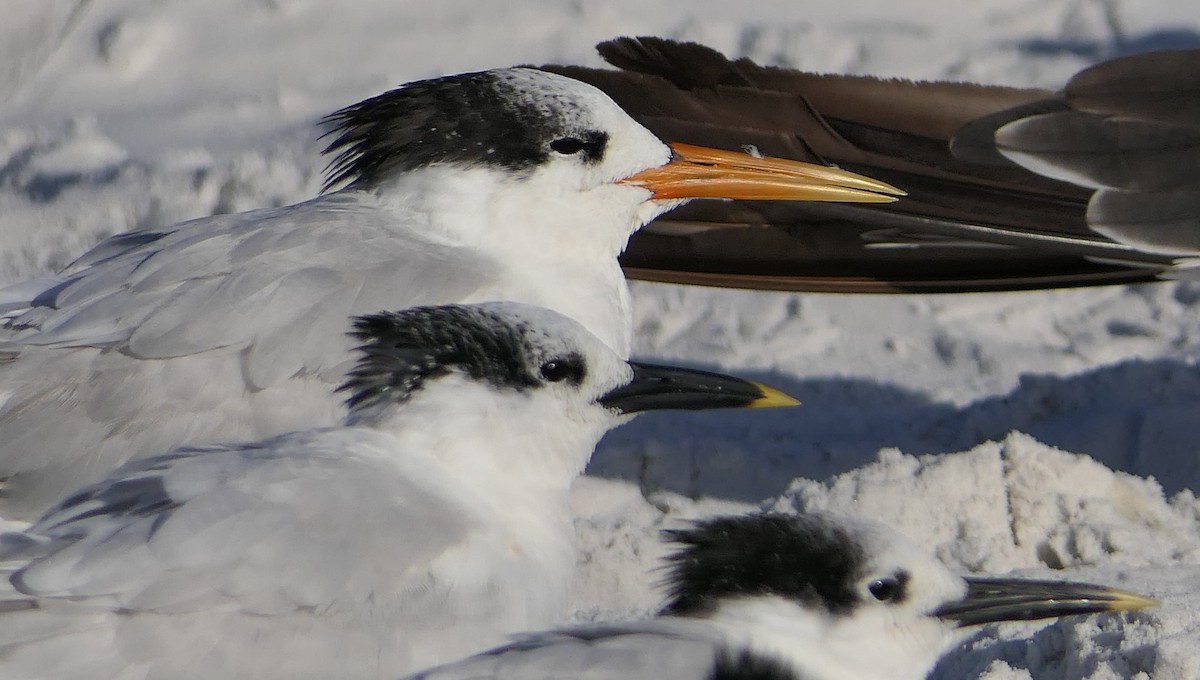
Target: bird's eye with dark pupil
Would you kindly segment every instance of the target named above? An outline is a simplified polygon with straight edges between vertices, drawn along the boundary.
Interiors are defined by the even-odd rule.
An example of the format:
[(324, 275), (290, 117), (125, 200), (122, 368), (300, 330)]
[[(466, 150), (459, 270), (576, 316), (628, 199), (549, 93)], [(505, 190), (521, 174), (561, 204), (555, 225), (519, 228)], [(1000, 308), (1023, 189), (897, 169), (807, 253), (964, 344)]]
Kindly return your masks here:
[(567, 137), (553, 140), (550, 144), (551, 149), (559, 154), (568, 155), (576, 154), (586, 148), (587, 144), (584, 140), (572, 137)]
[(873, 581), (868, 585), (868, 589), (872, 596), (882, 602), (891, 602), (899, 600), (902, 596), (903, 592), (902, 584), (896, 579), (892, 578), (886, 578)]
[(540, 368), (540, 372), (543, 378), (550, 382), (560, 382), (567, 379), (574, 379), (578, 380), (582, 374), (582, 368), (577, 362), (566, 359), (553, 359), (543, 364)]

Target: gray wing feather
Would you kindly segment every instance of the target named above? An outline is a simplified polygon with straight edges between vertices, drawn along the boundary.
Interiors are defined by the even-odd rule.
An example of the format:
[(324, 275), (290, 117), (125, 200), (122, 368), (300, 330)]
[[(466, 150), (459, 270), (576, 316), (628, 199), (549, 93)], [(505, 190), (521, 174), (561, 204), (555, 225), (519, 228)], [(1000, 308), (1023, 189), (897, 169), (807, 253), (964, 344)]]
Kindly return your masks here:
[(1109, 116), (1118, 116), (1168, 125), (1195, 126), (1200, 119), (1200, 50), (1172, 50), (1139, 54), (1101, 63), (1080, 72), (1069, 81), (1063, 90), (1068, 102), (1077, 110)]
[(1112, 188), (1153, 191), (1200, 182), (1200, 163), (1194, 162), (1200, 155), (1200, 129), (1167, 127), (1135, 120), (1109, 119), (1087, 113), (1067, 112), (1025, 118), (1000, 128), (996, 134), (996, 145), (1003, 154), (1038, 174), (1092, 188)]
[(343, 597), (370, 602), (370, 592), (383, 582), (403, 593), (406, 583), (421, 576), (407, 573), (412, 565), (430, 563), (437, 554), (462, 539), (471, 512), (445, 506), (437, 492), (438, 480), (427, 480), (429, 488), (393, 474), (371, 462), (338, 453), (358, 434), (334, 431), (286, 435), (257, 445), (186, 449), (138, 461), (61, 503), (25, 532), (0, 538), (0, 561), (27, 560), (11, 579), (19, 592), (42, 599), (64, 599), (103, 609), (133, 611), (185, 611), (220, 607), (260, 614), (275, 614), (331, 605)]
[(1105, 190), (1097, 192), (1090, 201), (1088, 208), (1088, 220), (1091, 227), (1106, 236), (1150, 252), (1172, 255), (1192, 255), (1200, 253), (1200, 186), (1176, 191), (1156, 192)]
[(301, 428), (335, 424), (342, 413), (341, 396), (332, 394), (354, 357), (347, 334), (350, 316), (417, 305), (496, 299), (497, 264), (469, 249), (430, 242), (368, 196), (353, 192), (322, 197), (296, 206), (199, 220), (156, 233), (114, 237), (66, 269), (61, 280), (26, 288), (25, 311), (10, 314), (0, 336), (5, 359), (0, 365), (8, 397), (0, 406), (0, 474), (12, 477), (1, 511), (20, 518), (130, 459), (171, 449), (180, 443), (254, 439)]
[[(409, 281), (421, 281), (428, 256), (445, 249), (403, 229), (394, 218), (365, 201), (348, 212), (344, 203), (357, 201), (353, 197), (329, 196), (285, 209), (258, 211), (185, 223), (151, 238), (115, 237), (67, 269), (67, 280), (52, 291), (42, 291), (33, 310), (9, 320), (19, 342), (36, 345), (116, 347), (142, 358), (179, 357), (227, 346), (248, 344), (249, 339), (295, 320), (297, 300), (307, 314), (326, 312), (312, 305), (314, 292), (335, 287), (352, 292), (341, 299), (352, 304), (365, 283), (363, 273), (385, 265), (404, 272)], [(455, 298), (467, 295), (484, 280), (465, 249), (456, 249), (454, 257), (467, 261), (456, 272)], [(403, 289), (389, 290), (394, 308), (407, 306), (420, 299)], [(331, 311), (344, 320), (357, 310), (344, 307)]]
[[(1147, 253), (1186, 256), (1200, 251), (1200, 141), (1200, 49), (1140, 54), (1105, 62), (1079, 72), (1062, 92), (1063, 111), (1016, 117), (995, 134), (998, 151), (1033, 172), (1097, 190), (1090, 200), (1086, 215), (1088, 226), (1098, 233)], [(1167, 272), (1166, 276), (1179, 276), (1179, 272)]]
[(532, 635), (514, 643), (464, 660), (409, 676), (413, 680), (706, 680), (722, 647), (720, 635), (700, 623), (663, 619), (637, 623), (565, 630)]

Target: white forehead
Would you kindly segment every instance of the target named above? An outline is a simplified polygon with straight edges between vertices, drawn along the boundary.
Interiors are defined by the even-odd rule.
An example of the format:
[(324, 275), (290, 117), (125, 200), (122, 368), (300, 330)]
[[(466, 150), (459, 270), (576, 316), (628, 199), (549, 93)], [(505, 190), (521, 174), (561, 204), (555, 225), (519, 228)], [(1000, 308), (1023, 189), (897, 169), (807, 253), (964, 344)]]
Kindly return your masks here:
[(870, 519), (845, 517), (830, 518), (841, 523), (847, 531), (861, 546), (865, 555), (865, 573), (860, 576), (868, 579), (893, 573), (902, 569), (910, 575), (909, 597), (918, 610), (928, 611), (947, 601), (961, 597), (965, 592), (965, 584), (962, 579), (947, 568), (928, 548), (920, 546), (887, 525)]
[(609, 146), (606, 151), (605, 164), (634, 170), (666, 164), (671, 158), (670, 149), (652, 133), (629, 116), (605, 93), (594, 86), (563, 76), (531, 68), (518, 67), (494, 71), (495, 77), (530, 106), (536, 107), (540, 114), (549, 119), (559, 119), (567, 129), (597, 130), (609, 133)]
[(548, 118), (556, 118), (568, 122), (578, 122), (581, 126), (615, 128), (639, 126), (602, 91), (588, 84), (563, 76), (531, 68), (517, 67), (493, 71), (494, 77), (527, 105), (534, 107)]
[(606, 383), (621, 379), (629, 373), (627, 363), (602, 341), (577, 321), (560, 313), (543, 307), (510, 301), (479, 303), (479, 308), (507, 321), (522, 332), (523, 339), (527, 342), (534, 360), (575, 351), (585, 358), (589, 371), (589, 380), (593, 377)]

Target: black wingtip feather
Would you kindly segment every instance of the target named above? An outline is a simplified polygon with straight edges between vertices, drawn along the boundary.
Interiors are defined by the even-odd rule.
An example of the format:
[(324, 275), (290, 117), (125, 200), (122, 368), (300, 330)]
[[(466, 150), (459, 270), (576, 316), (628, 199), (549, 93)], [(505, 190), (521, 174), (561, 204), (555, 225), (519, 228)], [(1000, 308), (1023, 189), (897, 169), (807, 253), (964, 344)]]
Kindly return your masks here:
[(658, 37), (641, 36), (637, 37), (622, 37), (597, 44), (597, 51), (606, 62), (620, 69), (662, 77), (681, 89), (722, 85), (746, 85), (750, 83), (736, 71), (735, 64), (719, 51), (698, 43), (676, 41)]

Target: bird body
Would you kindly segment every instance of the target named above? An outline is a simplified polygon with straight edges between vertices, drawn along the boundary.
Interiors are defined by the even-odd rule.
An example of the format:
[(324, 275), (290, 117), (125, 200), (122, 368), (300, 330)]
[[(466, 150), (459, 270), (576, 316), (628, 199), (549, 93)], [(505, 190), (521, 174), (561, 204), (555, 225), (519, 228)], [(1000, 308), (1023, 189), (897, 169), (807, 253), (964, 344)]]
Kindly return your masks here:
[(795, 516), (767, 515), (707, 518), (688, 528), (666, 533), (683, 547), (667, 558), (668, 602), (656, 620), (588, 626), (534, 634), (500, 648), (411, 676), (415, 680), (482, 680), (490, 678), (677, 680), (923, 680), (943, 653), (966, 636), (965, 626), (997, 621), (1045, 618), (1069, 614), (1140, 608), (1156, 603), (1139, 595), (1088, 584), (1011, 579), (961, 578), (904, 538), (879, 523), (819, 513)]
[(693, 161), (665, 145), (593, 87), (534, 69), (512, 68), (419, 81), (332, 114), (330, 193), (293, 206), (205, 218), (166, 228), (131, 232), (108, 238), (53, 279), (0, 290), (0, 311), (7, 312), (0, 345), (0, 473), (6, 479), (0, 517), (33, 517), (66, 491), (97, 479), (123, 462), (184, 445), (266, 437), (339, 422), (342, 410), (332, 391), (352, 359), (341, 326), (350, 315), (415, 305), (512, 300), (550, 308), (576, 319), (622, 356), (629, 356), (632, 326), (628, 288), (616, 259), (631, 233), (660, 212), (693, 196), (756, 195), (746, 187), (768, 186), (767, 195), (816, 200), (895, 200), (874, 191), (887, 186), (817, 166), (766, 162), (741, 153)]
[(0, 561), (8, 578), (0, 595), (0, 676), (65, 680), (240, 677), (273, 678), (391, 678), (498, 644), (507, 633), (556, 624), (565, 616), (575, 558), (568, 492), (603, 432), (643, 410), (795, 403), (754, 384), (704, 372), (627, 363), (577, 323), (548, 310), (508, 302), (474, 306), (425, 307), (359, 318), (354, 336), (365, 343), (345, 387), (351, 412), (342, 426), (305, 430), (251, 443), (186, 448), (133, 462), (63, 501), (24, 532), (0, 535)]
[[(518, 260), (459, 243), (426, 237), (438, 227), (423, 215), (438, 215), (437, 209), (401, 214), (362, 192), (344, 192), (316, 199), (291, 209), (256, 212), (185, 225), (152, 242), (79, 267), (65, 273), (69, 283), (54, 304), (51, 320), (13, 334), (21, 346), (21, 359), (2, 369), (10, 398), (0, 418), (0, 428), (6, 435), (2, 458), (7, 474), (25, 473), (19, 485), (7, 490), (6, 511), (23, 516), (131, 456), (165, 450), (184, 442), (251, 439), (337, 421), (344, 409), (331, 391), (352, 361), (350, 341), (342, 331), (347, 317), (392, 306), (398, 298), (431, 304), (509, 299), (535, 301), (576, 317), (593, 328), (609, 329), (608, 341), (624, 349), (628, 344), (619, 338), (629, 304), (627, 288), (614, 256), (602, 259), (595, 253), (561, 257), (537, 250)], [(111, 287), (93, 277), (114, 275), (122, 283)], [(35, 307), (18, 322), (29, 325), (40, 310)], [(562, 285), (538, 285), (546, 280), (561, 280)]]
[[(451, 660), (501, 640), (504, 633), (562, 621), (575, 556), (563, 475), (518, 481), (510, 471), (488, 488), (480, 475), (460, 476), (461, 468), (393, 434), (341, 428), (284, 436), (252, 446), (184, 451), (135, 463), (107, 487), (110, 495), (126, 486), (139, 493), (136, 504), (118, 512), (110, 501), (98, 509), (117, 516), (85, 517), (98, 508), (94, 503), (50, 514), (28, 532), (50, 541), (30, 548), (36, 561), (22, 570), (4, 600), (36, 598), (37, 610), (7, 614), (0, 665), (10, 677), (66, 677), (121, 678), (126, 666), (143, 666), (147, 677), (391, 677), (408, 670)], [(41, 641), (20, 638), (31, 625), (45, 626)], [(74, 638), (87, 639), (83, 652), (73, 652)]]

